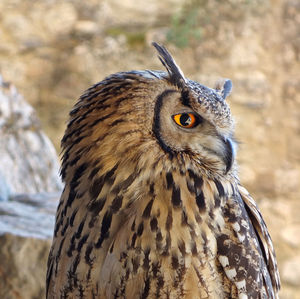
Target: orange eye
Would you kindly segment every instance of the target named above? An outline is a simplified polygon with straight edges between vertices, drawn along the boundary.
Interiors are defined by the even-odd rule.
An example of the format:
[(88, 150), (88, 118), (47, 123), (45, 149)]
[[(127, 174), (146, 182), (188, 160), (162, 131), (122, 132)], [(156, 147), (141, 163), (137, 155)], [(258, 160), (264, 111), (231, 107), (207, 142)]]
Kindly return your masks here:
[(182, 127), (187, 128), (192, 128), (196, 126), (199, 122), (195, 114), (191, 113), (180, 113), (172, 116), (175, 123)]

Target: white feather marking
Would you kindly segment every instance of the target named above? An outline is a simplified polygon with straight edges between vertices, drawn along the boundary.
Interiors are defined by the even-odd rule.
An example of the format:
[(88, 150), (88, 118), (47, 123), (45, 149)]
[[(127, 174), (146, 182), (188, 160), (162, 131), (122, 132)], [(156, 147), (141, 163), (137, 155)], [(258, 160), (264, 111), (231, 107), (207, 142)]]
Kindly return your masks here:
[(228, 278), (231, 280), (235, 278), (237, 274), (236, 269), (232, 268), (234, 269), (228, 269), (226, 270), (225, 268), (225, 272)]
[(237, 233), (238, 238), (240, 242), (243, 242), (245, 239), (245, 235), (243, 235), (239, 233)]
[(240, 294), (239, 294), (238, 298), (241, 299), (248, 299), (248, 296), (244, 293)]
[(220, 255), (219, 257), (219, 261), (224, 268), (228, 266), (229, 264), (229, 262), (228, 257), (224, 256), (225, 255)]
[(240, 226), (239, 223), (235, 222), (236, 223), (232, 224), (233, 229), (237, 232), (241, 231), (240, 230)]
[(239, 281), (235, 282), (235, 284), (239, 290), (246, 290), (246, 284), (245, 280), (241, 280), (243, 281)]

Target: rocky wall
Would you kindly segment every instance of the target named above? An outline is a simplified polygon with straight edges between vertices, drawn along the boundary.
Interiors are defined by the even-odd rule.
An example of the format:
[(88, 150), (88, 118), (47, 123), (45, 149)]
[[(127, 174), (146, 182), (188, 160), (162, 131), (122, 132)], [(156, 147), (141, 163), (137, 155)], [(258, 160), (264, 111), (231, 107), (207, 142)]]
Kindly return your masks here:
[(36, 109), (47, 134), (58, 149), (68, 112), (83, 90), (113, 72), (135, 69), (162, 69), (150, 42), (155, 41), (166, 44), (187, 76), (210, 86), (220, 77), (232, 78), (233, 92), (229, 100), (236, 120), (236, 136), (240, 143), (238, 155), (241, 179), (259, 203), (275, 243), (283, 282), (281, 298), (298, 298), (300, 291), (300, 262), (299, 218), (300, 208), (300, 96), (299, 58), (300, 40), (300, 6), (298, 0), (271, 0), (191, 1), (169, 0), (165, 1), (151, 0), (146, 3), (132, 0), (116, 1), (77, 0), (57, 1), (1, 0), (0, 5), (0, 70), (7, 81), (12, 81)]

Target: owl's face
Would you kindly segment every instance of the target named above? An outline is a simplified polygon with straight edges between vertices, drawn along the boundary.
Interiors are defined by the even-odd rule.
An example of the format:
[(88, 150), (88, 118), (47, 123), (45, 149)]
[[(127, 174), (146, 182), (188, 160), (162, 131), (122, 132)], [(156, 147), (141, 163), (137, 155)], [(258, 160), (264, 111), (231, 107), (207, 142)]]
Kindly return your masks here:
[(185, 78), (182, 72), (165, 48), (159, 46), (154, 44), (160, 55), (160, 59), (168, 72), (167, 80), (173, 85), (173, 88), (168, 88), (156, 98), (153, 130), (156, 136), (164, 150), (171, 153), (188, 153), (194, 157), (198, 157), (200, 164), (204, 160), (209, 163), (215, 164), (219, 161), (223, 162), (224, 173), (227, 173), (231, 168), (234, 161), (235, 151), (235, 144), (233, 138), (233, 121), (231, 117), (230, 109), (226, 101), (226, 97), (231, 91), (232, 85), (230, 80), (225, 80), (218, 82), (215, 89), (211, 89), (191, 80)]
[(220, 159), (224, 164), (225, 173), (229, 171), (234, 160), (234, 142), (232, 137), (233, 133), (233, 123), (229, 108), (224, 99), (217, 91), (208, 88), (190, 80), (186, 80), (186, 84), (182, 88), (168, 89), (159, 96), (156, 101), (154, 122), (153, 129), (156, 136), (165, 151), (172, 153), (184, 152), (199, 158), (199, 162), (203, 157), (212, 161)]

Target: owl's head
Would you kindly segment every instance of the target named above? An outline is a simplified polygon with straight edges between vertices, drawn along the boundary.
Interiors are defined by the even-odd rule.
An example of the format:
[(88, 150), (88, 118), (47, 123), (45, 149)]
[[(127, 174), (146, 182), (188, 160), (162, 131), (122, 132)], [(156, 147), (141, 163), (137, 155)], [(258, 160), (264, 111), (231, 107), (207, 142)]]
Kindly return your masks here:
[(156, 111), (153, 129), (156, 136), (165, 150), (178, 152), (182, 151), (199, 156), (199, 160), (209, 158), (214, 162), (214, 157), (221, 160), (224, 165), (224, 172), (227, 173), (231, 168), (234, 161), (235, 149), (235, 145), (233, 139), (233, 133), (234, 125), (229, 106), (226, 102), (226, 97), (230, 94), (232, 87), (232, 82), (228, 79), (221, 80), (217, 82), (215, 89), (209, 88), (186, 78), (183, 73), (167, 50), (163, 47), (153, 43), (159, 54), (159, 57), (162, 63), (166, 68), (168, 73), (168, 79), (175, 89), (170, 88), (165, 91), (157, 98), (155, 112)]
[(101, 168), (105, 172), (116, 166), (126, 168), (129, 161), (133, 162), (132, 165), (139, 164), (140, 169), (149, 166), (149, 163), (164, 158), (174, 161), (174, 156), (181, 165), (190, 163), (211, 172), (217, 171), (222, 175), (231, 172), (235, 154), (235, 147), (233, 139), (233, 133), (234, 125), (226, 98), (231, 92), (232, 85), (230, 80), (220, 81), (214, 90), (186, 78), (169, 53), (165, 48), (154, 43), (161, 61), (168, 72), (154, 71), (134, 71), (117, 73), (110, 76), (90, 88), (82, 95), (70, 114), (70, 120), (62, 142), (64, 152), (62, 170), (62, 176), (64, 180), (68, 167), (77, 167), (83, 157), (90, 164)]

